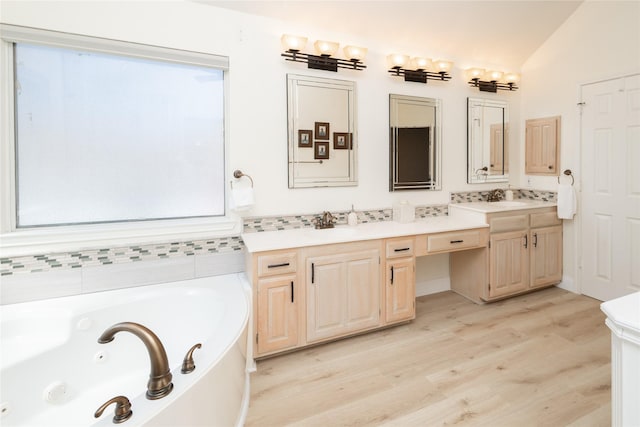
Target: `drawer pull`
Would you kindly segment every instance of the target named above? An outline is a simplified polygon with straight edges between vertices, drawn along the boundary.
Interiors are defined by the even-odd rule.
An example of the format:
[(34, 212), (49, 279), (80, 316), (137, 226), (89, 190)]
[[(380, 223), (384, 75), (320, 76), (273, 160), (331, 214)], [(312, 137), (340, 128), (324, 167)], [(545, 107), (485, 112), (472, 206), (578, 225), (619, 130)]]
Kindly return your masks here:
[(463, 240), (451, 240), (450, 243), (453, 244), (462, 243), (465, 241)]
[(315, 272), (314, 263), (312, 263), (311, 266), (311, 283), (314, 284), (315, 278)]
[(285, 263), (275, 264), (268, 265), (268, 267), (269, 269), (274, 268), (285, 267), (290, 265), (290, 263), (288, 262)]
[(534, 240), (533, 244), (534, 248), (537, 248), (538, 241), (538, 237), (537, 233), (535, 233), (533, 234)]
[(292, 281), (290, 282), (291, 288), (291, 303), (294, 303), (294, 282)]
[(394, 268), (395, 267), (391, 266), (391, 273), (390, 284), (393, 285), (394, 279)]
[(410, 247), (404, 247), (406, 248), (402, 248), (394, 249), (394, 252), (398, 252), (409, 251), (410, 249)]
[(528, 248), (528, 237), (525, 233), (524, 238), (524, 247), (525, 249)]

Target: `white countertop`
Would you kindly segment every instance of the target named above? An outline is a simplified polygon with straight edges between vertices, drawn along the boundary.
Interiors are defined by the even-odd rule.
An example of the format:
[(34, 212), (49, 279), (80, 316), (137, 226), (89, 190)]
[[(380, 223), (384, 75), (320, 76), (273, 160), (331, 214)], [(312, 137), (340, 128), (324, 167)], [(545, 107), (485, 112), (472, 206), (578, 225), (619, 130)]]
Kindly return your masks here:
[(255, 252), (292, 248), (358, 241), (415, 235), (488, 227), (485, 222), (471, 219), (453, 218), (446, 216), (440, 216), (421, 219), (410, 223), (402, 223), (391, 221), (387, 221), (359, 224), (353, 227), (345, 226), (338, 226), (332, 229), (324, 229), (320, 230), (309, 228), (262, 232), (243, 233), (241, 236), (248, 251)]
[(605, 302), (601, 304), (601, 309), (614, 324), (616, 326), (623, 329), (626, 333), (630, 333), (636, 336), (640, 340), (640, 292), (636, 292), (631, 294)]
[(520, 199), (510, 201), (488, 202), (470, 202), (450, 204), (449, 206), (449, 210), (454, 209), (463, 209), (483, 213), (490, 213), (506, 211), (511, 211), (549, 207), (554, 207), (558, 205), (554, 202), (542, 201), (538, 200)]

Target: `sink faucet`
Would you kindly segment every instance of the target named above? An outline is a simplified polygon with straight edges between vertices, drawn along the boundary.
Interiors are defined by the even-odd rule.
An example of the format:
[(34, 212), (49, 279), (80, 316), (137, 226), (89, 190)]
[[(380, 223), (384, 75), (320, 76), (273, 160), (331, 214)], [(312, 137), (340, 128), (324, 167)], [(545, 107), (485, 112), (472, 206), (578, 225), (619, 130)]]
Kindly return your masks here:
[(318, 229), (334, 228), (334, 224), (336, 220), (336, 219), (330, 212), (326, 211), (325, 211), (322, 216), (315, 219), (315, 228)]
[(496, 202), (501, 200), (504, 199), (504, 190), (500, 189), (495, 189), (488, 192), (487, 201), (492, 202)]
[(98, 340), (98, 343), (103, 344), (111, 342), (114, 338), (115, 334), (122, 331), (131, 333), (140, 339), (146, 347), (150, 358), (151, 367), (146, 395), (147, 399), (154, 400), (164, 397), (170, 393), (173, 389), (172, 378), (170, 371), (166, 352), (159, 338), (149, 329), (142, 325), (131, 322), (121, 322), (113, 325), (105, 330)]

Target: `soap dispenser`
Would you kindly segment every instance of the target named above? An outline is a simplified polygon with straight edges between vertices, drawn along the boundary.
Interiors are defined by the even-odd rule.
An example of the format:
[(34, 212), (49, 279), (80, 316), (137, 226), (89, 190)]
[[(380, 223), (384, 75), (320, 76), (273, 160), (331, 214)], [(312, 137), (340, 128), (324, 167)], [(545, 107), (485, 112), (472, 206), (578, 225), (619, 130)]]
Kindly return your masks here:
[(509, 183), (508, 188), (505, 192), (505, 200), (510, 201), (514, 200), (513, 199), (513, 191), (511, 190), (511, 186)]
[(347, 222), (349, 226), (356, 226), (358, 222), (357, 215), (354, 209), (353, 205), (352, 204), (352, 208), (347, 218)]

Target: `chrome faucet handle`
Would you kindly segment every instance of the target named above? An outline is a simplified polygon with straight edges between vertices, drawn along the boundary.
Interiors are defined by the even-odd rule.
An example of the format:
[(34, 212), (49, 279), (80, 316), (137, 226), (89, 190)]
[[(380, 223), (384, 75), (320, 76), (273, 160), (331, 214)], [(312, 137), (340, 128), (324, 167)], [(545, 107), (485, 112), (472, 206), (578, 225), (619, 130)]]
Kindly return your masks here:
[(99, 418), (107, 407), (113, 403), (116, 403), (115, 412), (113, 419), (113, 423), (117, 424), (122, 423), (128, 420), (132, 416), (131, 404), (128, 398), (124, 396), (116, 396), (106, 402), (98, 408), (94, 415), (95, 418)]
[(194, 351), (202, 347), (201, 342), (191, 347), (185, 356), (183, 362), (181, 370), (181, 374), (186, 374), (190, 373), (195, 370), (195, 365), (194, 361), (193, 356)]

